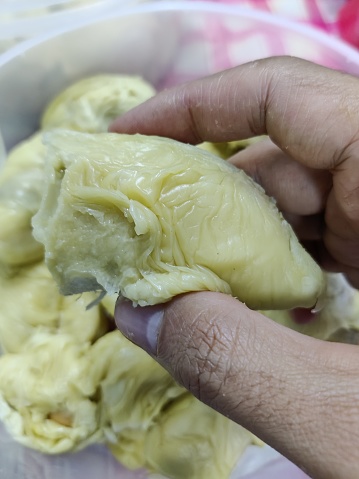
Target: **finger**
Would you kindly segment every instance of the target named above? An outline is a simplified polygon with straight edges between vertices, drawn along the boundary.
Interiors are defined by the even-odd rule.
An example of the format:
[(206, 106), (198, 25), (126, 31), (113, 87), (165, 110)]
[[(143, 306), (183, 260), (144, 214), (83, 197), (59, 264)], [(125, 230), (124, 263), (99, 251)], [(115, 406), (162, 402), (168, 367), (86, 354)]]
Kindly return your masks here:
[(197, 143), (204, 141), (225, 141), (236, 140), (264, 134), (268, 134), (279, 147), (293, 158), (307, 166), (324, 169), (333, 168), (350, 152), (346, 149), (358, 135), (357, 127), (359, 118), (358, 80), (350, 76), (298, 59), (286, 57), (278, 57), (254, 62), (164, 91), (116, 120), (110, 130), (119, 132), (153, 134), (174, 138), (184, 142)]
[(262, 186), (268, 195), (275, 198), (279, 209), (297, 215), (314, 215), (324, 210), (327, 197), (332, 186), (332, 175), (328, 172), (309, 168), (293, 160), (269, 140), (264, 140), (246, 148), (232, 157), (229, 161), (239, 168), (243, 170)]
[[(185, 142), (196, 143), (204, 141), (226, 141), (244, 139), (253, 136), (268, 134), (274, 143), (295, 160), (305, 166), (320, 170), (330, 170), (333, 175), (333, 193), (342, 215), (350, 226), (345, 233), (339, 226), (335, 218), (329, 221), (328, 228), (339, 238), (347, 240), (349, 235), (357, 251), (359, 250), (359, 142), (359, 79), (298, 59), (286, 57), (277, 57), (254, 62), (199, 80), (163, 92), (116, 120), (112, 126), (112, 131), (151, 134), (171, 137)], [(333, 252), (340, 262), (348, 262), (349, 255), (343, 240), (344, 249)], [(335, 247), (331, 241), (327, 240), (328, 250)]]
[(322, 214), (312, 215), (306, 216), (302, 216), (289, 213), (283, 212), (284, 217), (291, 225), (298, 238), (302, 241), (322, 241), (323, 237), (324, 227), (324, 218)]
[(332, 191), (329, 195), (327, 205), (325, 216), (325, 220), (327, 227), (324, 236), (324, 243), (333, 258), (340, 263), (353, 268), (359, 268), (359, 248), (358, 235), (355, 221), (353, 221), (353, 216), (350, 220), (345, 213), (345, 209), (338, 199), (338, 198)]
[(349, 283), (355, 288), (359, 289), (359, 272), (358, 268), (350, 265), (346, 265), (335, 260), (322, 243), (318, 250), (317, 262), (321, 265), (323, 269), (329, 272), (342, 273), (345, 275)]
[(354, 288), (359, 289), (359, 272), (357, 268), (356, 268), (344, 267), (346, 268), (341, 268), (341, 273), (342, 271), (350, 285)]
[(325, 271), (335, 273), (343, 273), (346, 277), (349, 283), (355, 288), (359, 288), (359, 272), (358, 268), (349, 265), (349, 266), (339, 262), (333, 258), (333, 257), (328, 251), (324, 244), (322, 239), (320, 240), (302, 240), (303, 246), (314, 259)]
[[(126, 336), (147, 349), (170, 373), (174, 378), (202, 401), (248, 429), (316, 477), (334, 478), (341, 477), (353, 478), (359, 476), (359, 455), (356, 445), (359, 438), (358, 406), (359, 382), (357, 372), (359, 351), (356, 347), (331, 344), (330, 348), (324, 343), (292, 331), (247, 308), (240, 302), (226, 295), (205, 292), (185, 295), (174, 300), (161, 311), (158, 306), (154, 308), (132, 308), (129, 303), (120, 303), (116, 310), (117, 325)], [(351, 437), (348, 431), (352, 431), (355, 437)]]

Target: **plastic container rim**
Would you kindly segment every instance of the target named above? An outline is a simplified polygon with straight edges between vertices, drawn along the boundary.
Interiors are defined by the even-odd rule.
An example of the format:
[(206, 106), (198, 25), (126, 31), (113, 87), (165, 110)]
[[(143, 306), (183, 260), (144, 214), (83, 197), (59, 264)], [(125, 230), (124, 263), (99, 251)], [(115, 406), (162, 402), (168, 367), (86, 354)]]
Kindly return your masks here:
[[(54, 6), (61, 5), (71, 4), (75, 0), (32, 0), (30, 5), (28, 0), (19, 0), (14, 4), (13, 0), (2, 0), (2, 4), (0, 6), (0, 13), (12, 13), (24, 11), (32, 11), (38, 9)], [(91, 0), (94, 2), (99, 2), (103, 0)]]
[(13, 60), (18, 56), (23, 55), (29, 50), (47, 41), (65, 34), (87, 26), (111, 19), (138, 14), (169, 12), (187, 12), (210, 13), (234, 15), (250, 20), (258, 20), (274, 27), (281, 27), (304, 36), (330, 48), (345, 57), (347, 61), (359, 65), (359, 52), (345, 42), (314, 27), (287, 19), (270, 13), (236, 5), (227, 5), (215, 3), (208, 1), (165, 1), (158, 1), (138, 4), (134, 6), (128, 6), (121, 3), (116, 6), (112, 5), (104, 5), (103, 12), (95, 17), (91, 16), (85, 17), (81, 21), (77, 18), (72, 22), (63, 27), (23, 42), (11, 48), (0, 56), (0, 68)]
[[(65, 29), (72, 25), (76, 25), (80, 26), (89, 19), (96, 18), (105, 12), (117, 10), (120, 7), (133, 6), (144, 0), (95, 0), (91, 3), (82, 5), (73, 5), (68, 8), (46, 14), (42, 14), (32, 17), (16, 18), (12, 20), (0, 21), (0, 40), (8, 40), (14, 38), (23, 38), (23, 42), (27, 39), (33, 37), (38, 38), (38, 31), (45, 33), (50, 32), (57, 33), (60, 29), (59, 24), (66, 25)], [(6, 12), (2, 11), (2, 7), (0, 5), (0, 14), (9, 13), (16, 13), (16, 5), (12, 11)], [(23, 12), (32, 12), (37, 10), (32, 6)], [(50, 3), (42, 8), (50, 7)], [(62, 2), (57, 5), (67, 5)]]

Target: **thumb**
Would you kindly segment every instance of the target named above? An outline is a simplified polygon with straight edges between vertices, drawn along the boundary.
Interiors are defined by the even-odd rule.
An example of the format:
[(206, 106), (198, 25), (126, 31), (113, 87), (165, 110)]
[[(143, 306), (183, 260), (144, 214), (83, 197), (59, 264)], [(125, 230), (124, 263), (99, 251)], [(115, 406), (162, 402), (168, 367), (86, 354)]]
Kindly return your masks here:
[[(358, 352), (356, 347), (324, 342), (305, 336), (279, 325), (231, 297), (220, 293), (200, 292), (180, 296), (165, 305), (133, 308), (129, 302), (119, 302), (116, 307), (116, 323), (124, 335), (147, 351), (182, 385), (194, 394), (197, 398), (248, 429), (315, 477), (335, 478), (340, 477), (359, 477), (359, 469), (355, 469), (354, 464), (358, 464), (358, 453), (351, 445), (357, 443), (348, 433), (353, 427), (353, 406), (358, 403), (359, 386), (357, 376)], [(352, 413), (347, 414), (348, 405)], [(353, 453), (357, 460), (353, 463)]]

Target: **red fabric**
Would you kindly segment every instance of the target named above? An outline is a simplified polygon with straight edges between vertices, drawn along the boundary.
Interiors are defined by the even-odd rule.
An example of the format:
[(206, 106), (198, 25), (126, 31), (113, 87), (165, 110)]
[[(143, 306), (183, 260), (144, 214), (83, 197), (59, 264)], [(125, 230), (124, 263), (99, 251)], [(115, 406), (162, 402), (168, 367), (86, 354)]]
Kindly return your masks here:
[(341, 37), (349, 43), (359, 48), (359, 0), (349, 0), (342, 8), (339, 13), (338, 20), (338, 29)]

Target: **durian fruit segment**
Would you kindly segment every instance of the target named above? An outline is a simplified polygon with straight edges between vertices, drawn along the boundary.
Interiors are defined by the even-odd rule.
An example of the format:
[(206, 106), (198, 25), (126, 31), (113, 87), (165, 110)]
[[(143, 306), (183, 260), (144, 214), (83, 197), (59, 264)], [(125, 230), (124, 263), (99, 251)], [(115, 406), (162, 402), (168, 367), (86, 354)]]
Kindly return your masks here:
[(116, 294), (110, 295), (106, 294), (102, 300), (101, 298), (101, 305), (104, 309), (105, 312), (109, 318), (113, 318), (117, 299), (118, 299), (118, 295)]
[(56, 284), (44, 263), (41, 262), (23, 269), (16, 275), (9, 278), (0, 278), (0, 345), (3, 352), (18, 353), (26, 350), (28, 338), (39, 332), (44, 332), (56, 334), (62, 333), (67, 334), (76, 341), (81, 342), (94, 341), (107, 331), (107, 321), (101, 307), (95, 306), (86, 312), (86, 307), (99, 296), (95, 293), (85, 293), (80, 296), (64, 297), (60, 295)]
[(143, 449), (144, 438), (148, 430), (157, 420), (166, 404), (184, 393), (188, 394), (182, 387), (178, 386), (166, 370), (147, 354), (129, 341), (118, 331), (113, 331), (100, 338), (91, 348), (89, 359), (89, 363), (92, 364), (91, 373), (99, 385), (101, 422), (106, 443), (120, 462), (131, 469), (145, 467), (147, 461)]
[(93, 398), (98, 387), (89, 373), (88, 351), (90, 347), (89, 343), (74, 341), (69, 335), (63, 334), (54, 335), (42, 332), (37, 332), (30, 337), (25, 350), (17, 354), (6, 354), (0, 357), (0, 418), (15, 440), (26, 446), (51, 454), (56, 454), (79, 449), (91, 443), (100, 442), (102, 438), (98, 410), (98, 403)]
[(228, 142), (204, 142), (197, 145), (196, 146), (217, 156), (223, 159), (228, 159), (240, 151), (248, 147), (253, 144), (257, 143), (268, 137), (264, 135), (259, 136), (243, 140), (239, 140)]
[(106, 443), (111, 451), (120, 462), (130, 469), (145, 468), (175, 479), (185, 479), (190, 477), (201, 479), (216, 479), (220, 477), (229, 477), (231, 471), (248, 444), (263, 444), (252, 434), (197, 400), (182, 387), (178, 386), (168, 373), (152, 358), (129, 341), (118, 331), (113, 331), (98, 340), (92, 347), (90, 352), (91, 374), (100, 385), (100, 400), (101, 422)]
[(8, 271), (41, 260), (44, 254), (43, 246), (34, 239), (32, 232), (31, 219), (38, 209), (42, 198), (44, 183), (44, 175), (43, 171), (45, 158), (45, 148), (41, 140), (41, 133), (36, 133), (29, 139), (21, 143), (12, 150), (0, 171), (0, 265)]
[[(10, 151), (7, 159), (0, 171), (0, 263), (3, 273), (13, 274), (16, 268), (41, 260), (43, 256), (43, 247), (32, 237), (31, 219), (39, 207), (42, 195), (44, 159), (45, 148), (42, 142), (42, 132), (37, 132), (28, 139), (22, 142)], [(65, 89), (49, 104), (44, 113), (41, 123), (42, 128), (49, 129), (59, 127), (88, 132), (105, 132), (113, 119), (121, 115), (156, 94), (154, 88), (142, 78), (132, 75), (96, 75), (95, 76), (83, 79)]]
[(222, 160), (198, 148), (164, 138), (135, 135), (102, 134), (90, 135), (65, 131), (49, 132), (46, 138), (48, 153), (46, 186), (43, 203), (33, 221), (35, 239), (45, 245), (47, 264), (64, 295), (103, 289), (110, 294), (118, 292), (138, 305), (158, 304), (186, 291), (213, 290), (231, 294), (255, 309), (285, 309), (297, 306), (314, 307), (323, 289), (323, 272), (299, 243), (292, 229), (279, 212), (274, 203), (255, 182), (243, 172)]
[(250, 444), (263, 444), (249, 432), (199, 401), (187, 393), (169, 405), (146, 435), (143, 446), (148, 468), (165, 476), (180, 479), (194, 478), (199, 479), (207, 479), (228, 478), (239, 458)]
[(0, 171), (0, 186), (6, 183), (8, 179), (12, 178), (16, 175), (25, 171), (32, 170), (42, 170), (44, 166), (45, 156), (45, 148), (42, 142), (42, 132), (37, 132), (27, 139), (21, 142), (13, 148), (10, 151), (7, 158)]
[(98, 75), (83, 79), (71, 85), (54, 98), (44, 111), (41, 122), (42, 129), (62, 128), (92, 133), (107, 131), (110, 124), (116, 117), (120, 116), (156, 94), (154, 88), (142, 78), (134, 75), (108, 75)]

